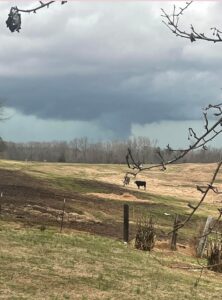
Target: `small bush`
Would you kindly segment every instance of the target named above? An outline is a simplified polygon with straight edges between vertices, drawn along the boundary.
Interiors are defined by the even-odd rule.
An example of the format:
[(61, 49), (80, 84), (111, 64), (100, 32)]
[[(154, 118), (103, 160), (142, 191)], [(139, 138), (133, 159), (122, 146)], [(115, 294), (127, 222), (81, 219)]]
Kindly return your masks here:
[(217, 272), (222, 273), (222, 241), (221, 239), (217, 239), (217, 240), (210, 241), (208, 245), (207, 258), (207, 262), (210, 270)]
[(155, 242), (155, 231), (154, 224), (151, 217), (147, 219), (142, 219), (142, 218), (138, 221), (137, 222), (137, 231), (135, 241), (135, 248), (141, 250), (146, 251), (150, 251), (154, 248)]

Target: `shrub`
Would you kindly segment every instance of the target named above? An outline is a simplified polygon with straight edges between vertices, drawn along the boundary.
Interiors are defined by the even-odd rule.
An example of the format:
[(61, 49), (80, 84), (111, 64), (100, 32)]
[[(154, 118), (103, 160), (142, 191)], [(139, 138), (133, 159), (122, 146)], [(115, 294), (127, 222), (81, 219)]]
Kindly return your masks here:
[(141, 219), (137, 221), (137, 231), (135, 241), (135, 248), (141, 250), (146, 251), (150, 251), (154, 248), (155, 242), (155, 231), (154, 224), (152, 220), (152, 217), (144, 219), (143, 218), (139, 218)]

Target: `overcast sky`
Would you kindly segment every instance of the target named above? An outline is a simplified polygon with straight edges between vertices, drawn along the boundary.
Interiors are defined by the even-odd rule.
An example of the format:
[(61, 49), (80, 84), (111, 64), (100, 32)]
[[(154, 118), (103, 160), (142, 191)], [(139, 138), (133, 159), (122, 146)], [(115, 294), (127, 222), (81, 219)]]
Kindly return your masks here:
[[(187, 142), (187, 127), (201, 128), (202, 120), (201, 109), (210, 103), (221, 103), (222, 71), (222, 44), (214, 44), (203, 42), (192, 43), (188, 40), (175, 37), (161, 22), (161, 8), (171, 11), (174, 2), (117, 1), (99, 2), (85, 1), (81, 3), (73, 1), (61, 6), (59, 2), (54, 4), (48, 9), (42, 9), (36, 14), (22, 14), (22, 29), (20, 33), (11, 33), (4, 24), (13, 1), (0, 2), (0, 97), (5, 107), (5, 114), (9, 119), (0, 124), (0, 135), (6, 140), (17, 141), (70, 140), (77, 137), (86, 136), (95, 141), (129, 137), (138, 135), (147, 136), (152, 140), (158, 140), (161, 146), (169, 143), (176, 146), (184, 146)], [(191, 22), (200, 32), (209, 31), (210, 27), (222, 25), (222, 2), (196, 2), (191, 5), (184, 17), (183, 26), (188, 29)], [(39, 3), (36, 1), (14, 1), (13, 5), (25, 9)], [(222, 142), (221, 137), (216, 146)], [(176, 3), (181, 6), (184, 2)]]

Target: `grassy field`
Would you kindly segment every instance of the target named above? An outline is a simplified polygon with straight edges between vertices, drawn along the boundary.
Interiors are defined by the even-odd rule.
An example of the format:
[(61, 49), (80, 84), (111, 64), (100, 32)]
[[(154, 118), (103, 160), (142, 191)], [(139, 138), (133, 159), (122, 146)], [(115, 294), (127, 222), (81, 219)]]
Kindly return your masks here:
[[(180, 232), (178, 252), (170, 252), (165, 232), (171, 229), (175, 213), (179, 213), (183, 219), (190, 212), (186, 202), (197, 203), (201, 195), (195, 190), (195, 184), (205, 184), (209, 182), (214, 171), (215, 164), (188, 164), (172, 166), (164, 173), (159, 170), (141, 175), (139, 179), (147, 179), (148, 191), (138, 191), (133, 182), (126, 188), (122, 187), (122, 179), (127, 168), (122, 165), (100, 165), (33, 163), (29, 162), (0, 161), (0, 192), (4, 192), (1, 201), (0, 230), (0, 299), (195, 299), (220, 299), (222, 290), (220, 282), (222, 275), (205, 270), (199, 282), (200, 271), (182, 268), (197, 266), (197, 262), (194, 256), (194, 239), (209, 214), (215, 216), (221, 201), (219, 197), (210, 194), (203, 206), (188, 225)], [(156, 223), (157, 233), (157, 241), (155, 249), (150, 253), (134, 250), (134, 241), (137, 217), (152, 215)], [(132, 240), (127, 246), (122, 241), (122, 207), (124, 203), (130, 204), (130, 236)], [(59, 232), (63, 198), (67, 198), (63, 233)], [(206, 264), (204, 259), (200, 262)]]
[(0, 255), (1, 274), (0, 279), (0, 299), (7, 299), (157, 299), (221, 299), (221, 275), (215, 274), (209, 271), (203, 274), (200, 283), (196, 286), (199, 276), (199, 272), (181, 270), (173, 267), (196, 264), (195, 259), (182, 253), (157, 250), (150, 253), (134, 250), (132, 245), (125, 245), (121, 242), (112, 239), (75, 232), (66, 231), (60, 234), (53, 229), (48, 229), (43, 232), (36, 229), (21, 228), (16, 224), (9, 224), (1, 223), (0, 240), (1, 238)]

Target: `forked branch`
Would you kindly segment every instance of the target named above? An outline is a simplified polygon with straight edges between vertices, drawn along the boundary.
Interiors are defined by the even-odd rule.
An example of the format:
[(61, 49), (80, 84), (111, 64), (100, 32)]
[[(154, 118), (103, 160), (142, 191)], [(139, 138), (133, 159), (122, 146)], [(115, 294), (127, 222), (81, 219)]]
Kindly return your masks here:
[(161, 15), (163, 19), (162, 21), (165, 26), (175, 35), (184, 38), (189, 39), (191, 42), (195, 42), (197, 40), (203, 40), (216, 43), (217, 42), (222, 42), (222, 35), (221, 37), (222, 32), (216, 27), (214, 27), (210, 28), (211, 32), (210, 36), (204, 33), (199, 33), (191, 23), (190, 27), (190, 31), (184, 30), (182, 28), (180, 22), (182, 16), (185, 10), (187, 10), (190, 5), (191, 5), (193, 1), (189, 1), (191, 2), (186, 2), (185, 6), (181, 8), (181, 7), (177, 8), (174, 4), (172, 13), (168, 13), (163, 9), (161, 9), (162, 13), (162, 15)]

